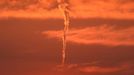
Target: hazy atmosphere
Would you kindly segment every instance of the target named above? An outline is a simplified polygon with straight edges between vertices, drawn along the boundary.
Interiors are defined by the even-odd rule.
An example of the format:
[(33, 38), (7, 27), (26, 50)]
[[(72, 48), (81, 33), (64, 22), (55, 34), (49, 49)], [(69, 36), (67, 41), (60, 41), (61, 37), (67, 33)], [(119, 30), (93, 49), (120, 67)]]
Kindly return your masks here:
[[(0, 75), (134, 75), (134, 16), (134, 0), (0, 0)], [(66, 42), (64, 43), (64, 37), (63, 29), (65, 29), (65, 25), (68, 18), (69, 18), (69, 28), (66, 34), (66, 39), (65, 37)], [(65, 55), (65, 59), (64, 66), (61, 67), (62, 59), (63, 58), (62, 49), (64, 44), (66, 43)], [(60, 5), (62, 7), (63, 13), (59, 10)], [(65, 17), (68, 15), (69, 17)], [(57, 1), (62, 1), (60, 2)]]

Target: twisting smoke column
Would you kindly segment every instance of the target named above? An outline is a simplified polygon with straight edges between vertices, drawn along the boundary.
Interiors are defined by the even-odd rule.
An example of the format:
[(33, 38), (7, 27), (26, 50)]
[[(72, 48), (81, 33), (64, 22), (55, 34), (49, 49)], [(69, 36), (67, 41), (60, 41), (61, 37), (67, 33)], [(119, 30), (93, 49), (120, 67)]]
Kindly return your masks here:
[(64, 24), (63, 37), (62, 36), (63, 43), (62, 56), (62, 62), (61, 62), (64, 67), (66, 56), (66, 44), (67, 40), (66, 42), (67, 38), (67, 34), (69, 26), (69, 21), (70, 21), (69, 17), (71, 16), (69, 16), (68, 3), (64, 0), (57, 0), (58, 4), (58, 8), (60, 9), (63, 14), (64, 18)]

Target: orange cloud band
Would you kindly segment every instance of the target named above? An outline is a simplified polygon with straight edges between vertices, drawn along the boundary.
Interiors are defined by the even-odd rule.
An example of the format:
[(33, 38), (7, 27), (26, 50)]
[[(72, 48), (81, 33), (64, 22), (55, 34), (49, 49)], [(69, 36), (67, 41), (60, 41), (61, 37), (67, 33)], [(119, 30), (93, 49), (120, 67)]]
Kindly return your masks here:
[[(112, 46), (125, 45), (134, 45), (134, 27), (129, 27), (125, 29), (126, 28), (122, 29), (115, 29), (114, 27), (110, 26), (102, 25), (104, 26), (99, 26), (101, 27), (97, 26), (91, 27), (80, 29), (71, 29), (68, 34), (67, 39), (70, 42), (79, 44), (83, 44), (87, 45), (92, 44), (99, 44)], [(42, 32), (42, 34), (47, 36), (49, 38), (61, 38), (62, 34), (62, 31), (44, 31), (46, 32)]]
[[(107, 18), (126, 19), (134, 19), (134, 2), (131, 0), (121, 0), (123, 1), (115, 0), (106, 0), (108, 1), (100, 0), (68, 0), (68, 1), (70, 5), (70, 11), (71, 17), (76, 18), (90, 18), (94, 17)], [(62, 16), (57, 8), (58, 4), (56, 0), (0, 0), (0, 16), (1, 18), (10, 17), (27, 18), (57, 18), (61, 18)]]

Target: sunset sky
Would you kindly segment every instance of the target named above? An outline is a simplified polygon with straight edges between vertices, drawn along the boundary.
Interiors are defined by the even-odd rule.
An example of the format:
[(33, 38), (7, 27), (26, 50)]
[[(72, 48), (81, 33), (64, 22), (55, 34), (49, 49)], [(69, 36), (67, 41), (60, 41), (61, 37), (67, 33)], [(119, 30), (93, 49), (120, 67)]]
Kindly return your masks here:
[(61, 71), (58, 67), (61, 63), (62, 42), (62, 38), (64, 25), (63, 15), (58, 8), (58, 4), (57, 0), (0, 0), (0, 75), (134, 75), (134, 16), (134, 0), (64, 0), (69, 6), (70, 22), (69, 30), (67, 36), (67, 40), (66, 59), (65, 64), (67, 64), (66, 68)]

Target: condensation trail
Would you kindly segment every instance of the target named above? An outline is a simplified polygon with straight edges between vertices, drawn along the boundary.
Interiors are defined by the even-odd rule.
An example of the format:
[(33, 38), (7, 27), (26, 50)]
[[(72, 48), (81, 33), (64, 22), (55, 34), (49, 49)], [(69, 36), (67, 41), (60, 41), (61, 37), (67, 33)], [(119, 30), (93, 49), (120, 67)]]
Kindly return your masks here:
[(58, 8), (60, 9), (63, 14), (64, 18), (64, 24), (63, 37), (62, 36), (63, 43), (62, 56), (62, 61), (61, 63), (64, 67), (66, 56), (66, 48), (67, 38), (67, 34), (69, 26), (69, 20), (70, 22), (69, 16), (70, 18), (68, 8), (68, 3), (64, 0), (57, 0), (58, 4)]

